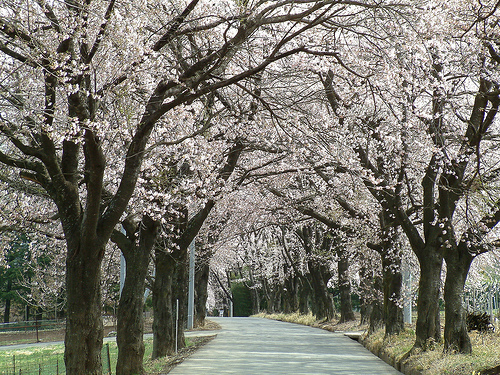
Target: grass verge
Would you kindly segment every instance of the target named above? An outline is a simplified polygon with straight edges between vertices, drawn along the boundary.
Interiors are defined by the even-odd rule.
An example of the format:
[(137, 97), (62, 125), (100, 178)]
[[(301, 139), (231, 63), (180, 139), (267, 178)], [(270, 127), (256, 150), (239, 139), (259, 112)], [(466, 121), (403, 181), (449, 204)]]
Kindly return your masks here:
[(404, 354), (410, 350), (415, 340), (415, 335), (412, 327), (407, 327), (405, 331), (397, 335), (385, 337), (383, 329), (377, 331), (363, 339), (363, 344), (370, 350), (394, 366), (401, 369), (405, 373), (428, 375), (467, 375), (489, 373), (488, 370), (500, 364), (500, 335), (496, 333), (479, 333), (475, 331), (470, 332), (473, 351), (470, 355), (444, 353), (443, 343), (435, 343), (433, 349), (412, 356), (402, 363), (401, 360)]
[[(25, 349), (0, 351), (0, 374), (8, 373), (52, 375), (61, 374), (65, 374), (64, 357), (64, 344), (59, 344), (42, 347), (30, 347)], [(186, 347), (180, 350), (176, 355), (170, 356), (155, 360), (150, 360), (153, 348), (153, 339), (148, 339), (144, 341), (145, 345), (144, 367), (147, 375), (167, 374), (172, 368), (186, 359), (199, 348), (213, 339), (217, 335), (186, 338)], [(102, 355), (103, 357), (103, 362), (107, 362), (107, 352), (106, 345), (109, 345), (110, 360), (112, 374), (115, 371), (118, 352), (116, 342), (105, 343)]]

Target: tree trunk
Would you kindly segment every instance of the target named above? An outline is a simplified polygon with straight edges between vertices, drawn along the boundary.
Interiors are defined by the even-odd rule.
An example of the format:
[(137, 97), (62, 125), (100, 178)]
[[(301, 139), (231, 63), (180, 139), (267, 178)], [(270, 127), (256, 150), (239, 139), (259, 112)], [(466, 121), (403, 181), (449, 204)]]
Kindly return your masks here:
[(464, 286), (473, 257), (468, 251), (463, 241), (457, 248), (449, 249), (445, 254), (445, 258), (447, 267), (447, 271), (444, 289), (445, 309), (444, 351), (456, 353), (469, 354), (472, 352), (471, 342), (467, 331), (466, 320), (466, 313), (462, 305), (463, 301)]
[(389, 249), (385, 249), (382, 253), (383, 281), (384, 303), (385, 336), (397, 334), (404, 330), (404, 318), (401, 300), (402, 280), (402, 275), (401, 271), (402, 267), (401, 260), (401, 255), (399, 250), (393, 246)]
[(371, 308), (369, 327), (369, 334), (373, 333), (384, 325), (384, 310), (382, 301), (383, 287), (383, 278), (378, 275), (374, 277), (373, 289), (375, 294), (372, 299)]
[(67, 310), (65, 343), (65, 359), (67, 375), (102, 375), (101, 353), (103, 338), (102, 308), (100, 284), (101, 278), (101, 265), (104, 248), (96, 252), (93, 241), (87, 241), (91, 243), (78, 243), (78, 248), (70, 250), (68, 245), (68, 255), (66, 265)]
[(258, 314), (259, 313), (261, 308), (260, 305), (261, 299), (260, 294), (260, 290), (256, 287), (256, 283), (254, 278), (252, 269), (250, 267), (249, 272), (250, 284), (251, 284), (250, 288), (250, 292), (252, 305), (252, 315)]
[(130, 233), (129, 236), (133, 235), (133, 241), (130, 240), (128, 248), (120, 247), (126, 259), (126, 276), (119, 303), (117, 322), (117, 336), (118, 356), (116, 370), (116, 375), (143, 374), (144, 347), (143, 337), (144, 331), (144, 316), (143, 318), (145, 282), (153, 246), (156, 239), (158, 224), (146, 216), (142, 220), (140, 227), (139, 243), (137, 243), (134, 234)]
[[(11, 300), (11, 298), (6, 298), (5, 302), (4, 319), (4, 323), (9, 323), (10, 321)], [(7, 294), (11, 291), (12, 287), (12, 281), (10, 278), (7, 283), (7, 288), (6, 292)]]
[(351, 288), (349, 276), (348, 271), (349, 263), (348, 256), (343, 249), (339, 249), (338, 274), (338, 278), (340, 298), (340, 318), (339, 323), (355, 320), (355, 316), (353, 311), (351, 297)]
[(117, 336), (118, 356), (116, 370), (116, 375), (139, 374), (143, 374), (144, 343), (143, 342), (144, 324), (143, 313), (145, 282), (145, 278), (147, 271), (147, 264), (141, 259), (128, 258), (126, 264), (126, 277), (118, 308), (117, 319)]
[(155, 275), (152, 293), (153, 309), (154, 320), (153, 321), (153, 346), (152, 359), (156, 359), (165, 356), (175, 354), (175, 327), (173, 331), (172, 329), (175, 325), (175, 302), (172, 297), (172, 285), (174, 269), (174, 263), (171, 259), (172, 256), (163, 249), (157, 247), (155, 253)]
[(299, 297), (298, 295), (299, 301), (299, 311), (301, 314), (305, 314), (309, 313), (309, 302), (310, 290), (308, 286), (309, 285), (304, 285), (308, 282), (301, 277), (299, 280), (298, 291)]
[(330, 320), (334, 318), (335, 311), (332, 298), (324, 281), (324, 277), (319, 269), (318, 265), (315, 265), (310, 262), (309, 267), (309, 275), (310, 283), (312, 287), (312, 298), (311, 308), (312, 312), (318, 320)]
[(296, 280), (294, 277), (290, 277), (285, 280), (284, 287), (287, 290), (283, 294), (283, 313), (292, 313), (298, 311), (298, 303), (296, 289)]
[(4, 319), (3, 318), (4, 323), (9, 323), (10, 321), (10, 313), (11, 303), (11, 299), (6, 299), (5, 302)]
[[(373, 292), (373, 269), (368, 269), (366, 266), (362, 265), (359, 270), (360, 286), (361, 295), (360, 298), (360, 325), (369, 324), (372, 310), (372, 306), (371, 299)], [(364, 262), (363, 258), (360, 262)]]
[[(172, 285), (172, 293), (173, 299), (179, 301), (179, 309), (177, 337), (178, 349), (181, 349), (185, 347), (185, 338), (184, 331), (187, 326), (188, 306), (189, 267), (189, 254), (186, 248), (181, 248), (173, 251), (172, 254), (172, 258), (174, 261), (174, 282)], [(172, 328), (175, 333), (175, 324)]]
[(432, 341), (439, 342), (441, 339), (439, 310), (439, 302), (441, 279), (441, 274), (443, 259), (436, 249), (425, 249), (423, 253), (425, 256), (418, 257), (421, 272), (420, 276), (417, 306), (416, 339), (413, 349), (418, 349), (427, 350)]
[(200, 327), (204, 326), (205, 322), (206, 312), (206, 304), (208, 297), (208, 292), (207, 292), (210, 269), (208, 261), (203, 260), (201, 264), (198, 264), (195, 276), (195, 308), (194, 323), (194, 327)]
[(261, 301), (260, 300), (260, 295), (259, 290), (254, 287), (253, 286), (250, 290), (252, 306), (252, 315), (254, 315), (260, 313), (261, 308), (260, 305)]

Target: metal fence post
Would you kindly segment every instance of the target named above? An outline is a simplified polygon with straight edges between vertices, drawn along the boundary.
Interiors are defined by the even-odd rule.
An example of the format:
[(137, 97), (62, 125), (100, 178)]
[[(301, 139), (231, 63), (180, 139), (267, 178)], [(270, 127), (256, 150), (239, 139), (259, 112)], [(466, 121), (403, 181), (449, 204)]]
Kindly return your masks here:
[(107, 350), (108, 367), (108, 374), (111, 375), (112, 373), (111, 369), (110, 354), (109, 343), (106, 344)]
[(175, 334), (175, 351), (177, 355), (178, 349), (178, 334), (179, 316), (179, 301), (177, 298), (176, 303), (176, 315)]

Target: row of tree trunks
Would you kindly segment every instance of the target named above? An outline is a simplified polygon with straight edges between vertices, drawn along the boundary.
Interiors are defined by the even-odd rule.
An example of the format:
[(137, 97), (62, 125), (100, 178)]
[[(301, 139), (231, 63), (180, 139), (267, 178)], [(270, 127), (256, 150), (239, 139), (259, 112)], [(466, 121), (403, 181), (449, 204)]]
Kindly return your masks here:
[(310, 307), (313, 314), (319, 320), (330, 320), (334, 318), (335, 314), (335, 310), (332, 296), (328, 289), (328, 282), (332, 275), (328, 267), (321, 258), (318, 258), (317, 253), (327, 254), (331, 252), (333, 241), (333, 237), (327, 236), (325, 232), (313, 226), (309, 225), (296, 230), (296, 233), (301, 240), (306, 256), (306, 260), (308, 271), (304, 276), (307, 285), (311, 290), (309, 291), (310, 299)]

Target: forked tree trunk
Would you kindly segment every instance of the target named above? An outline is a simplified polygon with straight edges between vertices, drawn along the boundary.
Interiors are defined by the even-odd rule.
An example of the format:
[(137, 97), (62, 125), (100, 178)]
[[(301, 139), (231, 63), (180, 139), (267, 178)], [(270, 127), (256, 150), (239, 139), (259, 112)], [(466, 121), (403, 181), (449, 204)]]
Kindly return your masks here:
[(468, 333), (466, 323), (466, 313), (462, 305), (463, 301), (464, 287), (470, 266), (473, 258), (467, 249), (465, 244), (462, 241), (457, 248), (450, 249), (445, 254), (445, 258), (447, 267), (447, 271), (444, 289), (445, 309), (444, 351), (456, 353), (469, 354), (473, 351)]
[(66, 371), (68, 375), (102, 375), (101, 353), (103, 338), (102, 308), (100, 284), (101, 280), (101, 265), (104, 248), (96, 250), (92, 247), (95, 243), (78, 244), (78, 248), (70, 252), (69, 245), (66, 266), (67, 310), (65, 341), (65, 357)]
[(144, 374), (143, 362), (145, 349), (143, 340), (144, 328), (144, 320), (143, 316), (145, 283), (152, 249), (156, 239), (158, 224), (146, 216), (142, 220), (140, 227), (139, 238), (135, 238), (135, 233), (129, 233), (129, 243), (119, 245), (126, 259), (126, 276), (119, 303), (117, 325), (117, 334), (118, 356), (116, 370), (116, 375)]

